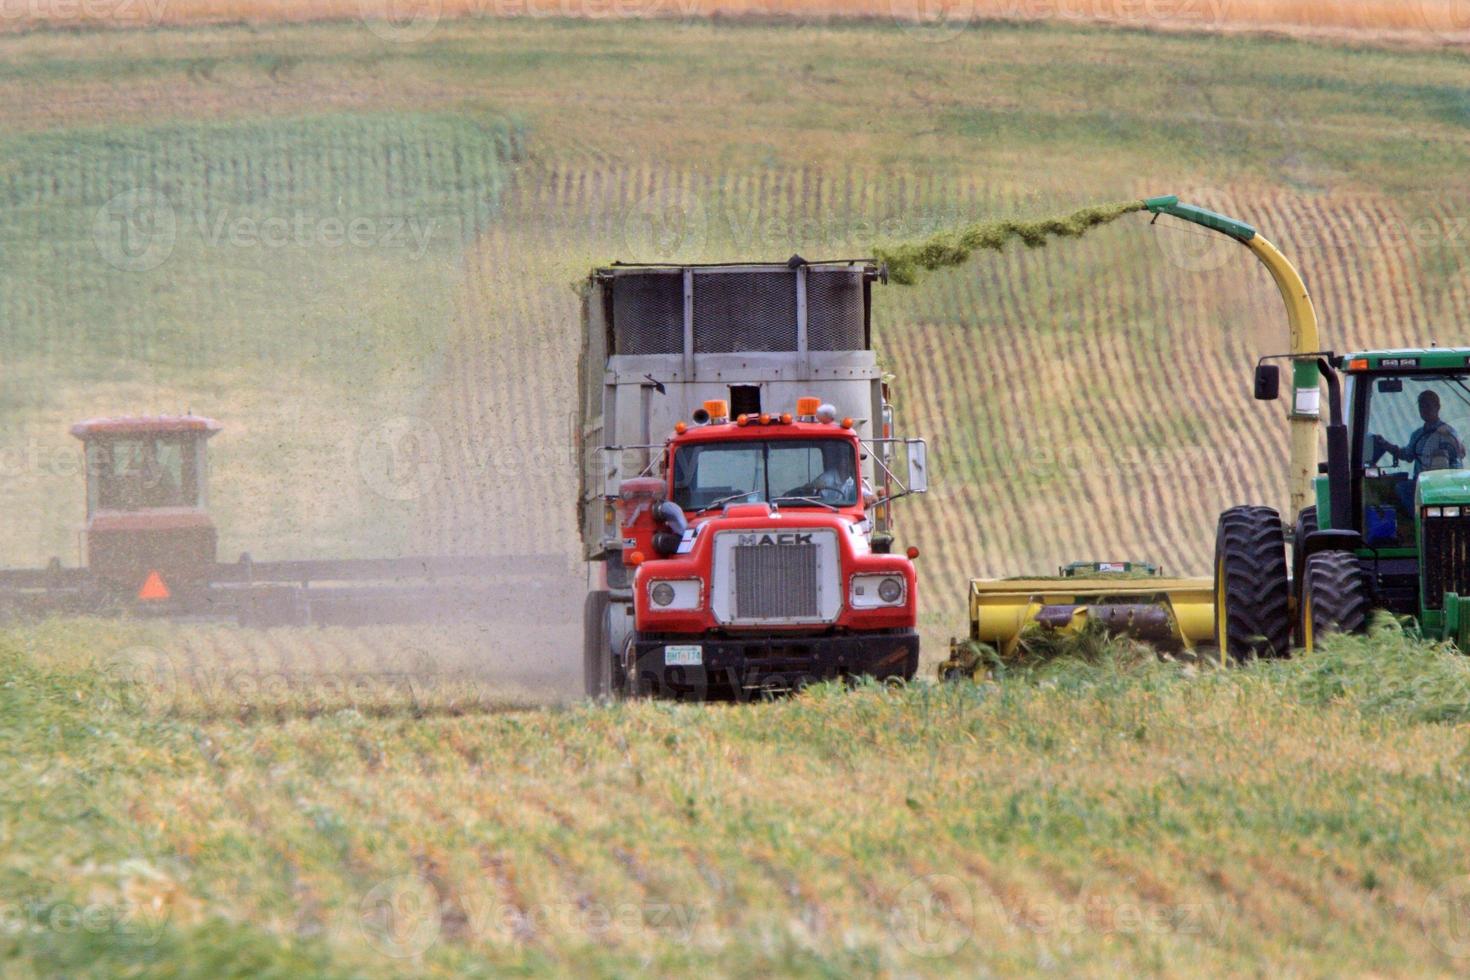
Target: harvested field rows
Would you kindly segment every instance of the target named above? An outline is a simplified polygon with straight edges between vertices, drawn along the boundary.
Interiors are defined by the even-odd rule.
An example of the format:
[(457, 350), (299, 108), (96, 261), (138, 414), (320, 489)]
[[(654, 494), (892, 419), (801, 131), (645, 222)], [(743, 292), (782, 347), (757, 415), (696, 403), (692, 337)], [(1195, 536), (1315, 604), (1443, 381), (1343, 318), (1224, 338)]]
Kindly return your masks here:
[(282, 23), (322, 20), (362, 19), (376, 24), (376, 29), (389, 39), (416, 40), (429, 33), (441, 18), (472, 17), (613, 19), (618, 18), (749, 18), (753, 19), (880, 20), (912, 25), (942, 39), (970, 22), (990, 20), (1054, 20), (1190, 31), (1269, 31), (1305, 36), (1436, 43), (1470, 40), (1470, 19), (1461, 0), (1161, 0), (1150, 4), (1119, 0), (941, 0), (937, 3), (908, 0), (587, 0), (424, 0), (412, 5), (383, 0), (119, 0), (109, 3), (76, 3), (71, 0), (30, 0), (23, 14), (0, 18), (0, 29), (22, 29), (36, 25), (132, 27), (225, 22)]
[[(1074, 557), (1148, 558), (1182, 574), (1206, 571), (1217, 512), (1235, 501), (1284, 504), (1285, 423), (1280, 410), (1249, 401), (1249, 369), (1257, 356), (1285, 348), (1281, 303), (1268, 277), (1243, 248), (1165, 218), (1152, 228), (1141, 214), (1079, 240), (979, 256), (963, 269), (931, 276), (918, 286), (875, 289), (877, 335), (883, 357), (897, 376), (895, 395), (905, 429), (928, 436), (937, 450), (935, 489), (900, 511), (901, 536), (925, 547), (928, 609), (952, 619), (967, 577), (1045, 571)], [(461, 339), (435, 402), (456, 459), (552, 452), (552, 465), (525, 470), (496, 466), (443, 484), (450, 492), (428, 503), (426, 534), (466, 528), (519, 500), (515, 539), (575, 549), (574, 468), (563, 455), (576, 381), (568, 369), (579, 305), (569, 284), (592, 263), (617, 257), (662, 258), (642, 219), (653, 208), (672, 208), (678, 258), (715, 260), (740, 255), (777, 260), (796, 251), (813, 258), (867, 254), (878, 228), (926, 230), (976, 215), (1043, 213), (1059, 204), (967, 180), (905, 180), (860, 173), (693, 174), (651, 170), (526, 168), (508, 190), (503, 225), (472, 247), (466, 257)], [(1417, 343), (1425, 324), (1464, 322), (1470, 298), (1464, 278), (1434, 268), (1436, 249), (1412, 246), (1409, 232), (1439, 236), (1439, 250), (1454, 253), (1455, 201), (1409, 213), (1403, 203), (1368, 194), (1309, 195), (1243, 185), (1200, 193), (1190, 199), (1253, 221), (1302, 266), (1331, 345)]]

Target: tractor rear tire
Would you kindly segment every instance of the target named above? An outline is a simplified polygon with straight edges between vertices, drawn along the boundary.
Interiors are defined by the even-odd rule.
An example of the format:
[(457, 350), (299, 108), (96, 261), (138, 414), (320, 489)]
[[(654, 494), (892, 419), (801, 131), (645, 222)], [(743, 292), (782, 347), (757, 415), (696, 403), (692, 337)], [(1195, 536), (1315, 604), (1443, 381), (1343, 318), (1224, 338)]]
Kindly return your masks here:
[(610, 603), (609, 591), (604, 590), (588, 592), (584, 607), (584, 686), (586, 697), (594, 700), (612, 697), (614, 693), (612, 676), (613, 662), (608, 648), (606, 632), (607, 613)]
[(1330, 634), (1362, 632), (1366, 626), (1370, 603), (1367, 584), (1362, 569), (1354, 555), (1348, 552), (1320, 552), (1308, 558), (1300, 592), (1298, 622), (1302, 646), (1310, 652), (1315, 638)]
[(1280, 656), (1289, 654), (1292, 628), (1283, 524), (1277, 511), (1259, 506), (1240, 506), (1224, 511), (1218, 522), (1215, 561), (1215, 644), (1221, 652), (1237, 659)]

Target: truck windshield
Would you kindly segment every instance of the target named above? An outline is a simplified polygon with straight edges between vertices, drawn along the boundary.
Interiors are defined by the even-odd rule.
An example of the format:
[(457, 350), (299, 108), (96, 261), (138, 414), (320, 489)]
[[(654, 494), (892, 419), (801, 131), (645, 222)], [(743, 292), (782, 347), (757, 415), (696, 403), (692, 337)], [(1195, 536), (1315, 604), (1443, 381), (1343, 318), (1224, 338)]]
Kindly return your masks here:
[(724, 502), (771, 502), (786, 506), (850, 506), (857, 503), (856, 457), (852, 444), (845, 439), (814, 439), (728, 442), (690, 445), (677, 449), (674, 461), (673, 500), (683, 509), (696, 511)]
[(1458, 374), (1423, 374), (1392, 377), (1370, 376), (1362, 378), (1366, 423), (1359, 430), (1361, 456), (1365, 470), (1363, 476), (1363, 524), (1365, 541), (1371, 546), (1412, 546), (1414, 531), (1413, 510), (1416, 480), (1424, 472), (1443, 469), (1460, 469), (1466, 466), (1466, 449), (1463, 439), (1470, 421), (1470, 390), (1464, 373)]

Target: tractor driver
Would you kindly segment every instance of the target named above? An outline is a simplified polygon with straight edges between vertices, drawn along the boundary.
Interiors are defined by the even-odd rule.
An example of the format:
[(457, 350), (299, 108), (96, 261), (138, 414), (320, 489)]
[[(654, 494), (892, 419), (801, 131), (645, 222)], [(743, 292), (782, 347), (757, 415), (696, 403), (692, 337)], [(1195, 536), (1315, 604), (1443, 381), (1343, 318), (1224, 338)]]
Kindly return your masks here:
[(823, 468), (820, 472), (805, 483), (795, 487), (778, 496), (776, 500), (789, 500), (805, 498), (816, 498), (829, 505), (838, 504), (848, 504), (854, 501), (855, 481), (850, 447), (845, 443), (833, 441), (820, 447)]
[(1374, 436), (1375, 458), (1386, 452), (1398, 461), (1414, 463), (1413, 476), (1416, 480), (1423, 471), (1461, 468), (1465, 455), (1465, 447), (1455, 430), (1440, 418), (1441, 400), (1436, 391), (1426, 390), (1418, 395), (1418, 409), (1424, 425), (1413, 431), (1404, 447), (1397, 446), (1378, 436)]
[(165, 507), (179, 504), (179, 489), (167, 467), (160, 458), (159, 447), (156, 439), (143, 439), (128, 460), (126, 475), (129, 501), (134, 507)]

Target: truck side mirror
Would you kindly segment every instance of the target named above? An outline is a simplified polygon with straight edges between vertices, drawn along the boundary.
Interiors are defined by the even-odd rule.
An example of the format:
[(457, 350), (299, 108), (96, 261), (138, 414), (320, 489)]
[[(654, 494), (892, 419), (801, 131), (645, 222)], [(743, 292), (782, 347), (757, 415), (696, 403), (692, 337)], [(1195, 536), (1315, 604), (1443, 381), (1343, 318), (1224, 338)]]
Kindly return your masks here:
[(1279, 399), (1280, 389), (1280, 369), (1277, 365), (1259, 364), (1256, 369), (1254, 380), (1254, 399), (1262, 401), (1273, 401)]
[(922, 440), (914, 440), (906, 443), (908, 468), (908, 491), (914, 493), (922, 493), (927, 491), (928, 485), (927, 460), (927, 446)]

